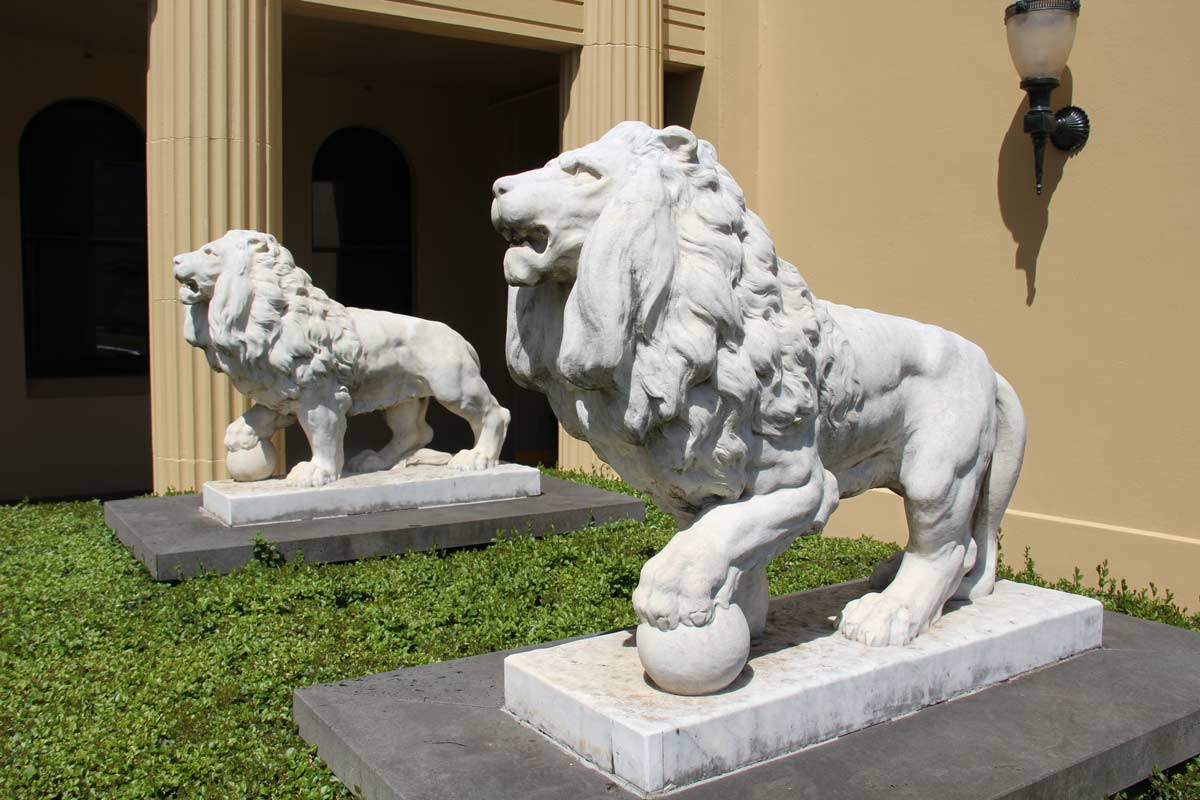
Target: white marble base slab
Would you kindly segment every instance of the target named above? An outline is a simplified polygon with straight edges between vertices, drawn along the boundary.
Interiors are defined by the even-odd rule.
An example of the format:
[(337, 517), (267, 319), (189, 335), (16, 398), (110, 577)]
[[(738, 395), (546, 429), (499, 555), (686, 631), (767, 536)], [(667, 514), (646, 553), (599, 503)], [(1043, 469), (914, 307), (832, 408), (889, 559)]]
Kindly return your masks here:
[(709, 697), (682, 697), (659, 691), (644, 677), (631, 630), (508, 656), (503, 667), (506, 710), (640, 794), (654, 796), (815, 745), (985, 687), (1101, 645), (1102, 605), (1093, 599), (1002, 580), (992, 595), (974, 603), (953, 604), (932, 629), (907, 648), (873, 648), (845, 639), (832, 628), (840, 607), (867, 590), (863, 582), (828, 587), (773, 601), (766, 634), (752, 649), (749, 665), (729, 688)]
[(289, 487), (283, 478), (255, 482), (209, 481), (203, 486), (203, 508), (226, 525), (233, 527), (274, 522), (342, 516), (415, 508), (536, 496), (541, 493), (540, 473), (536, 468), (514, 464), (500, 464), (488, 470), (463, 471), (446, 466), (404, 466), (392, 470), (346, 476), (330, 485), (318, 488)]

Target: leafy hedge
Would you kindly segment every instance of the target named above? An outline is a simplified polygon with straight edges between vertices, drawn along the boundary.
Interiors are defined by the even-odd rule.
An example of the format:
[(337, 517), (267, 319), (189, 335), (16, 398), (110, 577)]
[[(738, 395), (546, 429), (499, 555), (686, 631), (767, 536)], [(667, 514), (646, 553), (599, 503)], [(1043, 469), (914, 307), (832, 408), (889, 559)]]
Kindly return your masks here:
[[(260, 560), (226, 577), (206, 576), (172, 585), (154, 583), (103, 525), (101, 506), (94, 503), (22, 504), (0, 508), (0, 798), (343, 798), (349, 794), (297, 734), (291, 720), (291, 691), (301, 686), (630, 625), (634, 621), (628, 599), (643, 564), (676, 530), (669, 517), (652, 508), (645, 523), (621, 522), (540, 540), (510, 536), (484, 548), (414, 554), (341, 565), (273, 564), (273, 548), (264, 541), (258, 546)], [(895, 548), (878, 541), (812, 538), (801, 539), (771, 565), (769, 576), (776, 595), (858, 577)], [(1200, 616), (1186, 617), (1166, 599), (1141, 597), (1114, 584), (1099, 593), (1108, 606), (1199, 628)], [(631, 494), (624, 484), (593, 477), (567, 476)], [(1195, 787), (1182, 772), (1162, 784)]]

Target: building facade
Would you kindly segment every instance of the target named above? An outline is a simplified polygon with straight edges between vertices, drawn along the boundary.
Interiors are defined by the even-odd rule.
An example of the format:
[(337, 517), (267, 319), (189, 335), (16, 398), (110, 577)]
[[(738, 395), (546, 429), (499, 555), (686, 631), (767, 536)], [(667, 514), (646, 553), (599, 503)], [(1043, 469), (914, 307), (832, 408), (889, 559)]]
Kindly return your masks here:
[[(7, 100), (0, 117), (0, 274), (11, 308), (3, 320), (0, 401), (8, 457), (0, 463), (0, 498), (55, 497), (191, 488), (222, 474), (223, 428), (244, 408), (242, 399), (184, 342), (170, 259), (236, 226), (275, 231), (319, 284), (341, 300), (441, 319), (462, 332), (480, 351), (485, 378), (514, 416), (507, 459), (594, 467), (588, 448), (560, 434), (543, 398), (513, 386), (504, 367), (502, 245), (487, 217), (493, 178), (541, 164), (561, 149), (588, 142), (624, 118), (685, 125), (711, 140), (772, 232), (781, 255), (796, 264), (819, 296), (940, 324), (979, 343), (1022, 396), (1031, 425), (1024, 473), (1002, 531), (1010, 562), (1028, 545), (1041, 571), (1058, 575), (1109, 560), (1115, 574), (1174, 588), (1185, 605), (1200, 606), (1200, 530), (1185, 498), (1200, 470), (1192, 361), (1200, 323), (1189, 309), (1200, 233), (1192, 222), (1200, 195), (1200, 158), (1191, 146), (1200, 112), (1187, 98), (1200, 72), (1191, 36), (1200, 8), (1184, 0), (1153, 4), (1084, 2), (1074, 53), (1054, 106), (1076, 103), (1092, 114), (1094, 135), (1081, 155), (1048, 154), (1046, 192), (1035, 196), (1029, 139), (1020, 129), (1025, 100), (1007, 54), (1002, 3), (825, 3), (789, 0), (136, 0), (120, 3), (9, 1), (0, 11)], [(830, 532), (903, 538), (903, 506), (888, 492), (873, 492), (842, 504)], [(386, 436), (381, 421), (351, 424), (351, 450)], [(455, 419), (433, 420), (446, 448), (470, 435)], [(287, 460), (303, 459), (303, 436), (287, 437)]]

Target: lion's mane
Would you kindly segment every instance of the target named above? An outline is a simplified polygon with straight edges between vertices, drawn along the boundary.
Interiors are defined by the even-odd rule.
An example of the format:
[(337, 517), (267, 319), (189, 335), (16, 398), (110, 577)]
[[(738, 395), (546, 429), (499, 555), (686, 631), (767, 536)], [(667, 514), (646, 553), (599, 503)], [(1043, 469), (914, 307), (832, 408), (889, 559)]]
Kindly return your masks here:
[[(569, 432), (589, 440), (603, 459), (629, 462), (621, 454), (661, 436), (672, 446), (649, 448), (673, 474), (673, 504), (689, 511), (716, 499), (740, 497), (746, 486), (748, 464), (761, 437), (788, 437), (820, 413), (828, 425), (841, 425), (860, 398), (849, 349), (822, 305), (815, 301), (799, 271), (776, 255), (773, 242), (761, 219), (746, 207), (744, 194), (709, 142), (635, 123), (625, 123), (615, 131), (637, 162), (631, 177), (619, 187), (584, 242), (573, 287), (551, 282), (514, 289), (510, 300), (517, 325), (509, 330), (508, 357), (515, 378), (546, 391)], [(592, 432), (602, 425), (622, 444), (613, 446)], [(561, 321), (561, 338), (547, 334)]]
[(306, 271), (296, 266), (291, 253), (272, 238), (224, 256), (225, 262), (206, 310), (207, 343), (203, 348), (212, 366), (230, 376), (239, 391), (270, 407), (297, 400), (303, 388), (323, 382), (333, 375), (340, 385), (352, 390), (357, 384), (363, 349), (347, 309), (314, 285)]

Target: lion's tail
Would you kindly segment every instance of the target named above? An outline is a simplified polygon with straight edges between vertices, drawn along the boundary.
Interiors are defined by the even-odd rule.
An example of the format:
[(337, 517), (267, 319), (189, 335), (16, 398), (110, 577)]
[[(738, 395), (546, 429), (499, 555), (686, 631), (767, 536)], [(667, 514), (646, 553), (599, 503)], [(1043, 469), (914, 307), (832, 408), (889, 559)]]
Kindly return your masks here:
[(972, 536), (977, 548), (975, 565), (961, 583), (956, 597), (972, 599), (990, 594), (994, 584), (998, 553), (998, 533), (1002, 519), (1012, 496), (1022, 466), (1026, 440), (1026, 422), (1023, 410), (1015, 391), (1007, 381), (996, 373), (996, 442), (989, 467), (983, 481), (972, 524)]

